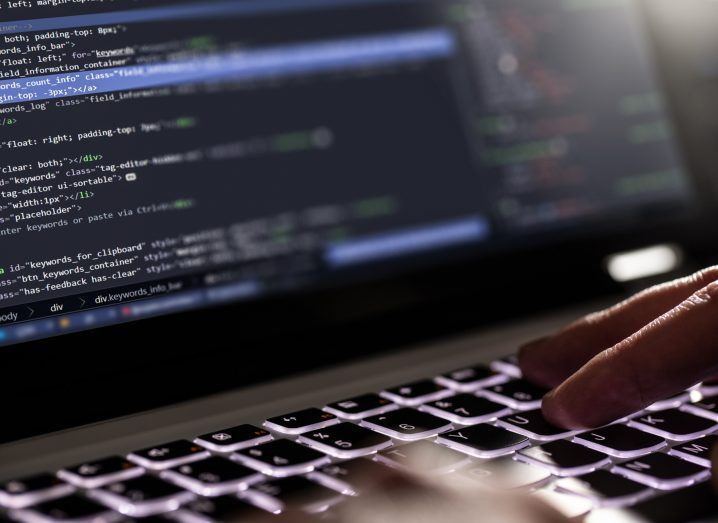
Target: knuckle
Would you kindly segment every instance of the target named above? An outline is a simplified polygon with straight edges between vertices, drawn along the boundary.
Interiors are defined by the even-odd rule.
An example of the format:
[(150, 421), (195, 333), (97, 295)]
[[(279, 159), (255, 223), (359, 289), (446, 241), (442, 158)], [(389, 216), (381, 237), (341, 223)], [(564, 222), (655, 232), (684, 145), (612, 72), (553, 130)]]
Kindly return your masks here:
[(697, 307), (703, 307), (718, 308), (718, 281), (713, 281), (696, 292), (684, 303), (682, 308), (693, 309)]
[(695, 274), (690, 278), (698, 284), (708, 285), (714, 282), (718, 281), (718, 266), (714, 266), (703, 269)]
[(718, 302), (718, 281), (713, 281), (707, 285), (697, 293), (702, 296), (705, 300), (713, 302)]
[(589, 328), (599, 326), (613, 313), (619, 309), (620, 304), (610, 308), (588, 314), (573, 324), (572, 327), (577, 328)]

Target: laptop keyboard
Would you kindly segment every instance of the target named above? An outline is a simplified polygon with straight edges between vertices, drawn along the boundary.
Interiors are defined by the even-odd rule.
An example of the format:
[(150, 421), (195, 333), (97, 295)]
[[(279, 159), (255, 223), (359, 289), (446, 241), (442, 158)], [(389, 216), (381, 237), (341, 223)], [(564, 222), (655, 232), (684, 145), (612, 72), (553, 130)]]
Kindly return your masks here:
[(497, 488), (527, 490), (546, 500), (570, 517), (581, 518), (597, 508), (633, 506), (658, 521), (683, 521), (680, 510), (659, 510), (670, 500), (672, 506), (685, 504), (686, 513), (708, 505), (695, 499), (707, 491), (711, 449), (718, 440), (718, 398), (698, 389), (669, 398), (616, 424), (580, 433), (555, 428), (543, 418), (540, 407), (545, 390), (522, 379), (514, 357), (506, 357), (489, 366), (475, 366), (343, 400), (269, 418), (260, 426), (244, 424), (183, 440), (163, 443), (121, 456), (102, 457), (55, 472), (0, 483), (0, 520), (24, 523), (82, 522), (104, 523), (132, 519), (202, 523), (217, 521), (250, 521), (292, 508), (318, 514), (360, 494), (366, 477), (394, 469), (450, 476)]

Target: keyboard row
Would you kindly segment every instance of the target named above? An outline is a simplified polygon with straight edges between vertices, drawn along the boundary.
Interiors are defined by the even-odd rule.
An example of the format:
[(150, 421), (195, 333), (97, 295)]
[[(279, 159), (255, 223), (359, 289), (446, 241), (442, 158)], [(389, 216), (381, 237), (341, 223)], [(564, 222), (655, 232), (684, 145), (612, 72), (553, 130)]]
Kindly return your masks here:
[(48, 474), (6, 483), (0, 487), (0, 505), (7, 508), (11, 517), (26, 523), (78, 520), (111, 521), (124, 515), (137, 518), (169, 513), (184, 521), (219, 521), (255, 513), (278, 513), (301, 499), (301, 508), (312, 513), (324, 510), (361, 490), (359, 482), (351, 478), (369, 475), (372, 467), (416, 468), (418, 463), (423, 472), (443, 474), (504, 488), (538, 488), (551, 483), (552, 489), (541, 494), (554, 497), (566, 492), (591, 502), (586, 506), (630, 504), (655, 494), (653, 489), (674, 490), (706, 480), (710, 473), (709, 450), (716, 438), (708, 435), (718, 429), (718, 411), (713, 401), (684, 393), (620, 423), (581, 434), (561, 430), (545, 422), (538, 407), (545, 391), (519, 378), (515, 362), (506, 359), (492, 369), (478, 366), (448, 373), (433, 380), (424, 380), (326, 405), (324, 409), (311, 408), (266, 420), (263, 428), (243, 425), (197, 437), (194, 441), (178, 441), (133, 452), (126, 457), (114, 457), (63, 469), (55, 475)]
[[(417, 456), (425, 460), (422, 466), (436, 474), (450, 474), (453, 480), (474, 481), (504, 489), (538, 488), (548, 485), (552, 479), (551, 471), (509, 458), (476, 462), (455, 451), (427, 452), (431, 442), (421, 441), (378, 454), (375, 461), (360, 459), (323, 466), (309, 474), (262, 482), (253, 471), (234, 467), (231, 461), (216, 456), (185, 466), (178, 473), (185, 477), (203, 476), (203, 482), (210, 482), (212, 490), (202, 494), (218, 494), (233, 483), (228, 493), (210, 497), (203, 497), (154, 475), (146, 474), (78, 494), (66, 492), (64, 496), (11, 512), (11, 516), (21, 521), (115, 521), (121, 514), (135, 518), (171, 513), (171, 518), (180, 521), (237, 521), (271, 513), (280, 513), (287, 505), (313, 513), (325, 511), (349, 496), (361, 494), (362, 478), (385, 473), (379, 469), (385, 465), (395, 467), (416, 466)], [(617, 465), (612, 469), (599, 469), (577, 476), (559, 477), (555, 483), (555, 490), (538, 492), (554, 501), (561, 498), (582, 512), (567, 515), (578, 516), (597, 506), (625, 506), (648, 498), (656, 494), (652, 488), (676, 489), (698, 483), (707, 477), (710, 470), (662, 453), (657, 453)], [(567, 442), (557, 441), (547, 451), (563, 457), (577, 451)], [(586, 455), (584, 459), (593, 460), (598, 467), (605, 458), (598, 455)], [(235, 491), (241, 484), (250, 487), (238, 496)], [(191, 479), (185, 486), (196, 486)], [(534, 460), (536, 454), (525, 454)]]

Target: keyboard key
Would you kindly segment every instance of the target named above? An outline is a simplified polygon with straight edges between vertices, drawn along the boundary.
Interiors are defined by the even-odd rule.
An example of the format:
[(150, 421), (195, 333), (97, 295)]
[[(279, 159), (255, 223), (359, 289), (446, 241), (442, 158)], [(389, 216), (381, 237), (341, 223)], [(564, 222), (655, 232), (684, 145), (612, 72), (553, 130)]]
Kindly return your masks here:
[(360, 494), (365, 484), (371, 484), (379, 477), (386, 474), (387, 470), (385, 466), (373, 461), (366, 459), (355, 459), (350, 461), (327, 465), (307, 475), (313, 480), (343, 494), (354, 496)]
[(558, 481), (557, 487), (561, 490), (585, 497), (591, 500), (597, 505), (605, 507), (614, 507), (631, 505), (651, 495), (651, 490), (647, 486), (617, 475), (605, 470), (598, 470), (585, 475), (574, 478), (565, 478)]
[(297, 476), (273, 481), (259, 485), (246, 493), (247, 498), (257, 505), (273, 513), (280, 513), (288, 509), (296, 509), (311, 513), (317, 513), (322, 512), (342, 501), (345, 497), (339, 493), (302, 476)]
[(630, 421), (628, 425), (661, 437), (677, 441), (688, 441), (704, 435), (715, 430), (718, 426), (717, 422), (685, 412), (675, 409), (652, 412), (648, 412)]
[(48, 522), (101, 523), (110, 523), (120, 520), (122, 516), (110, 510), (106, 507), (94, 501), (76, 494), (69, 496), (47, 501), (28, 509), (14, 511), (11, 516), (26, 523)]
[(700, 466), (663, 453), (656, 453), (619, 464), (614, 467), (613, 472), (633, 480), (661, 490), (670, 490), (685, 487), (708, 478), (710, 474), (710, 470)]
[(493, 402), (485, 398), (478, 397), (471, 394), (460, 394), (450, 397), (429, 403), (420, 407), (421, 410), (446, 419), (454, 423), (466, 425), (472, 425), (487, 422), (512, 412), (507, 406)]
[(718, 396), (707, 396), (696, 402), (685, 404), (681, 409), (695, 415), (704, 417), (712, 420), (718, 422)]
[(587, 473), (611, 463), (607, 455), (580, 445), (564, 440), (559, 440), (534, 447), (524, 449), (518, 452), (518, 458), (529, 463), (546, 468), (558, 476), (574, 476)]
[(541, 409), (512, 414), (499, 419), (497, 425), (532, 439), (540, 441), (552, 441), (569, 437), (577, 432), (570, 431), (556, 427), (544, 419)]
[(427, 441), (419, 441), (381, 452), (376, 456), (375, 460), (388, 466), (412, 472), (421, 473), (441, 474), (453, 472), (470, 464), (472, 460), (464, 454), (443, 446)]
[(221, 457), (212, 457), (205, 460), (180, 466), (162, 473), (160, 477), (203, 496), (218, 496), (247, 489), (251, 485), (263, 479), (262, 475), (255, 470)]
[(510, 355), (499, 359), (491, 363), (490, 368), (495, 371), (509, 376), (515, 378), (521, 378), (522, 374), (519, 365), (517, 355)]
[(343, 459), (351, 459), (373, 454), (392, 445), (391, 439), (366, 428), (350, 423), (343, 423), (333, 426), (308, 432), (300, 436), (298, 441), (336, 458)]
[(715, 396), (718, 392), (718, 382), (712, 379), (712, 381), (699, 384), (698, 389), (702, 395), (706, 396)]
[(248, 449), (244, 449), (233, 455), (233, 459), (261, 472), (272, 476), (283, 477), (309, 472), (330, 462), (329, 458), (323, 454), (315, 450), (286, 439), (279, 439)]
[(191, 502), (172, 515), (173, 519), (182, 523), (214, 523), (218, 522), (235, 523), (250, 523), (259, 521), (268, 516), (267, 512), (235, 496), (230, 495), (211, 498), (201, 498)]
[(88, 462), (64, 469), (59, 471), (57, 475), (62, 479), (68, 482), (79, 487), (88, 489), (100, 487), (107, 484), (133, 478), (141, 475), (145, 472), (142, 468), (122, 457), (116, 456), (101, 460)]
[(577, 435), (574, 439), (575, 442), (617, 458), (629, 459), (655, 452), (666, 446), (665, 440), (659, 437), (624, 425), (618, 424), (605, 427)]
[(488, 459), (510, 454), (527, 446), (529, 442), (527, 437), (491, 425), (484, 424), (463, 428), (438, 436), (437, 442), (459, 451), (475, 457)]
[(669, 454), (705, 467), (712, 467), (711, 454), (712, 450), (718, 442), (718, 436), (713, 435), (677, 445), (670, 450)]
[(246, 448), (270, 441), (273, 439), (271, 435), (267, 430), (248, 424), (244, 424), (239, 426), (212, 433), (205, 434), (195, 439), (194, 443), (202, 446), (212, 451), (226, 453), (235, 452), (241, 449)]
[(335, 424), (339, 423), (340, 420), (334, 415), (316, 408), (310, 408), (280, 416), (270, 418), (263, 423), (265, 427), (278, 432), (291, 435), (297, 435), (308, 431), (326, 427)]
[[(706, 482), (649, 499), (630, 508), (630, 521), (649, 521), (653, 523), (679, 523), (703, 521), (714, 521), (718, 516), (718, 496), (710, 482)], [(619, 521), (626, 521), (626, 516), (623, 512), (617, 515), (615, 510), (600, 510), (590, 514), (588, 523), (613, 523)]]
[(504, 374), (498, 373), (486, 366), (482, 365), (458, 369), (447, 373), (437, 377), (435, 381), (441, 385), (460, 392), (470, 392), (482, 387), (486, 387), (499, 384), (508, 381), (509, 377)]
[(541, 487), (552, 477), (550, 471), (505, 457), (495, 460), (478, 462), (460, 472), (462, 477), (477, 481), (486, 486), (503, 490), (527, 489)]
[(372, 415), (382, 414), (382, 413), (397, 409), (398, 405), (385, 398), (373, 393), (371, 393), (347, 399), (327, 405), (324, 410), (344, 419), (353, 420), (359, 420)]
[(429, 414), (408, 408), (403, 408), (362, 420), (361, 425), (396, 439), (407, 441), (413, 441), (427, 438), (451, 429), (451, 424), (445, 420)]
[(155, 470), (163, 470), (209, 457), (210, 453), (198, 445), (185, 440), (179, 440), (167, 444), (151, 447), (134, 452), (127, 456), (129, 460), (143, 467)]
[(384, 397), (398, 404), (411, 407), (444, 398), (453, 394), (451, 390), (440, 385), (429, 379), (425, 379), (385, 390), (380, 394)]
[(589, 513), (593, 507), (593, 503), (589, 500), (585, 498), (553, 490), (539, 490), (533, 495), (537, 497), (560, 513), (566, 518), (570, 520), (577, 520)]
[(651, 411), (667, 410), (668, 409), (679, 408), (683, 404), (690, 400), (690, 391), (685, 391), (654, 403), (646, 408), (646, 410)]
[(41, 474), (16, 480), (0, 483), (0, 505), (9, 508), (24, 508), (34, 504), (65, 496), (72, 493), (75, 489), (52, 474)]
[(515, 379), (505, 383), (479, 390), (478, 394), (483, 396), (491, 400), (505, 405), (511, 408), (519, 410), (531, 410), (540, 408), (542, 399), (548, 390), (533, 384), (523, 379)]
[(144, 476), (113, 484), (88, 492), (88, 496), (127, 516), (134, 517), (144, 517), (172, 511), (177, 509), (182, 505), (194, 499), (195, 495), (176, 486), (151, 475)]

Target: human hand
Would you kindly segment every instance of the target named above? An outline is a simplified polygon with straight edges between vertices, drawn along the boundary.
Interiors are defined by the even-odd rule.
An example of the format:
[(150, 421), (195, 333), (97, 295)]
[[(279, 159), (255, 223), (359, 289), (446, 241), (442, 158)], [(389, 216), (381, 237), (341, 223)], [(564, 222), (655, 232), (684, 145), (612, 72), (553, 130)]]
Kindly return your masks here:
[[(322, 520), (333, 523), (501, 523), (508, 521), (515, 523), (568, 523), (569, 519), (544, 503), (540, 499), (525, 492), (489, 490), (473, 481), (461, 481), (461, 475), (436, 475), (416, 473), (402, 473), (389, 469), (377, 474), (377, 467), (372, 467), (370, 476), (366, 477), (359, 497), (348, 499), (318, 519), (298, 510), (287, 510), (279, 517), (269, 516), (261, 523), (309, 523)], [(613, 523), (619, 520), (625, 523), (646, 523), (645, 515), (642, 511), (634, 512), (629, 509), (610, 508), (593, 511), (587, 520), (593, 523)], [(688, 511), (684, 515), (708, 521), (704, 516), (715, 515), (715, 503), (713, 497), (706, 503), (699, 503), (695, 506), (680, 508)], [(718, 447), (712, 454), (713, 470), (718, 472)], [(648, 515), (660, 510), (657, 505), (648, 509)], [(718, 475), (714, 474), (713, 483), (718, 490)]]
[[(544, 414), (554, 424), (574, 429), (590, 428), (600, 426), (642, 409), (659, 400), (680, 392), (701, 381), (718, 376), (718, 267), (712, 267), (692, 276), (649, 289), (611, 308), (583, 318), (553, 336), (530, 343), (520, 350), (519, 363), (526, 378), (541, 385), (555, 388), (543, 401)], [(338, 505), (329, 521), (340, 523), (467, 523), (497, 523), (507, 521), (522, 523), (564, 523), (569, 520), (531, 495), (492, 491), (452, 480), (449, 476), (407, 475), (388, 470), (383, 477), (367, 477), (366, 488), (360, 497)], [(280, 520), (284, 523), (304, 523), (312, 520), (300, 512), (286, 512)], [(718, 463), (718, 448), (712, 459)], [(718, 486), (718, 475), (713, 482)]]
[[(372, 468), (373, 475), (366, 477), (359, 497), (347, 500), (331, 510), (330, 522), (338, 523), (502, 523), (509, 521), (516, 523), (568, 523), (567, 519), (537, 498), (524, 493), (514, 493), (500, 492), (479, 486), (474, 480), (461, 481), (458, 476), (436, 475), (400, 472), (387, 468), (384, 474), (376, 476), (376, 469)], [(266, 522), (285, 523), (310, 523), (318, 520), (300, 511), (287, 511), (279, 518), (268, 518)]]
[(519, 364), (527, 379), (554, 389), (544, 399), (543, 408), (546, 418), (554, 424), (570, 429), (582, 429), (600, 426), (642, 409), (657, 401), (678, 393), (699, 382), (718, 375), (718, 266), (706, 269), (689, 277), (651, 288), (609, 309), (587, 316), (554, 335), (528, 344), (519, 351)]

